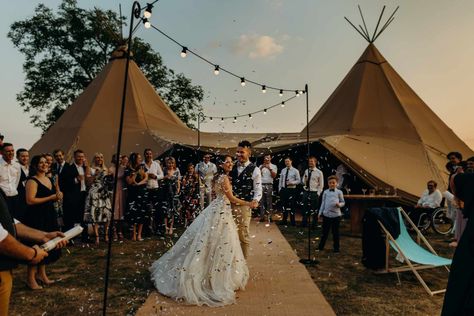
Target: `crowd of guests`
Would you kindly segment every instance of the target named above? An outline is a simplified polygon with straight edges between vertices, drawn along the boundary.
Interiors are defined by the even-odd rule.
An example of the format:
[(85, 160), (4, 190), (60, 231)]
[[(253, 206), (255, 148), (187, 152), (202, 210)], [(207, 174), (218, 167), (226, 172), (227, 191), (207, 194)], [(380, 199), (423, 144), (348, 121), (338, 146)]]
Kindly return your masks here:
[(424, 223), (420, 223), (421, 219), (420, 214), (424, 212), (430, 214), (436, 209), (442, 206), (444, 202), (448, 209), (447, 216), (453, 220), (454, 224), (454, 237), (452, 241), (449, 245), (454, 248), (456, 248), (467, 223), (467, 217), (463, 214), (464, 202), (457, 195), (456, 191), (455, 179), (459, 174), (470, 173), (474, 173), (474, 157), (470, 157), (464, 161), (461, 153), (457, 152), (451, 152), (447, 154), (448, 161), (446, 165), (446, 169), (449, 174), (447, 181), (448, 185), (446, 191), (442, 192), (438, 189), (438, 185), (436, 181), (432, 180), (428, 180), (426, 189), (422, 193), (415, 207), (414, 218), (416, 224), (421, 227)]

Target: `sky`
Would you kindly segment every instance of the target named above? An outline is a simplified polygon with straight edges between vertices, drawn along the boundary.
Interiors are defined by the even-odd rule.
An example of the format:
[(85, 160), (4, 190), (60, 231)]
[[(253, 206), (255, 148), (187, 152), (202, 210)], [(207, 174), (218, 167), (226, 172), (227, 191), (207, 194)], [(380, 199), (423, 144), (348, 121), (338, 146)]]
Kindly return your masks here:
[[(314, 115), (348, 72), (367, 46), (367, 42), (347, 24), (344, 15), (359, 25), (360, 19), (357, 4), (361, 5), (369, 30), (373, 30), (383, 5), (387, 5), (385, 18), (399, 5), (395, 20), (377, 40), (375, 44), (388, 61), (434, 112), (462, 139), (474, 149), (474, 88), (474, 41), (472, 35), (474, 28), (474, 1), (416, 0), (391, 1), (363, 0), (245, 0), (233, 1), (211, 0), (160, 0), (153, 9), (152, 24), (213, 62), (242, 76), (269, 86), (295, 90), (309, 84), (310, 118)], [(213, 68), (192, 56), (180, 58), (181, 48), (153, 30), (141, 27), (135, 35), (144, 39), (162, 55), (165, 65), (191, 79), (193, 83), (203, 86), (206, 95), (203, 103), (205, 116), (232, 116), (260, 110), (282, 101), (276, 92), (261, 93), (261, 88), (253, 85), (240, 86), (240, 80), (222, 73), (218, 76), (213, 75)], [(27, 114), (22, 111), (15, 98), (22, 89), (24, 81), (22, 66), (24, 59), (6, 36), (12, 23), (32, 16), (38, 3), (45, 3), (52, 8), (58, 8), (59, 0), (38, 1), (5, 1), (0, 12), (0, 47), (2, 54), (0, 61), (0, 93), (1, 97), (0, 132), (17, 147), (30, 147), (41, 136), (41, 130), (33, 127)], [(202, 129), (208, 131), (247, 132), (298, 132), (306, 123), (304, 98), (299, 97), (282, 108), (278, 107), (264, 115), (255, 115), (252, 120), (246, 119), (207, 122), (202, 124)], [(129, 17), (132, 1), (93, 0), (78, 0), (79, 6), (85, 8), (99, 7), (118, 11), (119, 2), (125, 16)]]

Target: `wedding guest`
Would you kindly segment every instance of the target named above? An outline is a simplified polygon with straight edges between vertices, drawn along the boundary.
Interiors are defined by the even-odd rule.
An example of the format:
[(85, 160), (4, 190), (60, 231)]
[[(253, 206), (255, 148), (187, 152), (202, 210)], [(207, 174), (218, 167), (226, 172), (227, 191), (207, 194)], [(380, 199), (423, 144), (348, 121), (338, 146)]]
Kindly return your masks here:
[(450, 269), (449, 278), (444, 299), (444, 302), (441, 314), (443, 316), (474, 315), (474, 247), (474, 174), (472, 173), (462, 173), (455, 176), (454, 180), (455, 192), (456, 198), (463, 202), (464, 206), (463, 210), (463, 214), (467, 221), (467, 225), (454, 254)]
[(176, 161), (174, 157), (168, 157), (166, 160), (166, 168), (164, 169), (163, 190), (164, 194), (162, 204), (163, 211), (165, 215), (165, 234), (169, 235), (173, 235), (173, 229), (174, 221), (175, 217), (179, 216), (179, 212), (180, 204), (179, 200), (181, 175), (179, 170), (176, 165)]
[(2, 158), (0, 158), (0, 188), (6, 196), (6, 200), (8, 207), (13, 217), (15, 217), (22, 214), (16, 214), (17, 210), (21, 211), (21, 207), (19, 201), (18, 191), (17, 189), (20, 181), (21, 173), (21, 167), (19, 163), (14, 161), (15, 151), (13, 145), (10, 143), (3, 143), (2, 151)]
[(340, 251), (340, 247), (339, 226), (342, 215), (341, 209), (345, 203), (342, 190), (337, 189), (338, 180), (336, 176), (328, 176), (328, 183), (329, 189), (325, 190), (322, 195), (322, 200), (318, 218), (323, 221), (323, 230), (320, 242), (318, 247), (319, 251), (323, 250), (330, 231), (332, 229), (333, 241), (333, 249), (336, 254)]
[(427, 189), (423, 191), (423, 192), (415, 207), (416, 208), (432, 209), (440, 207), (440, 205), (442, 200), (442, 196), (441, 192), (437, 189), (437, 183), (433, 180), (431, 180), (427, 182)]
[(128, 186), (127, 199), (127, 203), (128, 207), (125, 214), (125, 219), (129, 224), (133, 225), (132, 238), (133, 241), (141, 241), (143, 240), (142, 236), (143, 226), (149, 219), (148, 208), (148, 199), (146, 187), (147, 186), (148, 176), (145, 170), (145, 166), (142, 164), (143, 160), (141, 155), (138, 153), (131, 153), (129, 160), (129, 166), (125, 171), (124, 175)]
[(308, 217), (313, 216), (312, 227), (315, 228), (317, 224), (317, 218), (319, 197), (323, 191), (324, 185), (324, 179), (323, 172), (317, 168), (317, 161), (316, 157), (312, 156), (308, 160), (308, 169), (306, 169), (303, 176), (302, 183), (304, 187), (303, 196), (303, 212), (302, 227), (306, 227), (308, 221)]
[[(45, 155), (37, 155), (32, 158), (30, 168), (30, 177), (26, 185), (26, 194), (27, 210), (26, 208), (24, 224), (41, 231), (58, 231), (59, 229), (57, 222), (57, 218), (53, 203), (54, 202), (62, 199), (62, 192), (56, 190), (54, 183), (46, 174), (49, 168)], [(35, 290), (43, 288), (37, 282), (37, 280), (46, 285), (55, 283), (48, 278), (46, 271), (46, 265), (54, 262), (58, 260), (61, 254), (60, 250), (54, 250), (49, 252), (47, 257), (36, 265), (29, 265), (27, 269), (27, 284), (30, 289)]]
[(47, 161), (48, 166), (48, 170), (46, 174), (48, 177), (52, 178), (53, 176), (53, 166), (54, 160), (53, 155), (49, 153), (45, 153), (44, 155)]
[(292, 159), (288, 157), (284, 159), (286, 167), (281, 171), (279, 183), (279, 190), (282, 203), (283, 213), (283, 217), (281, 223), (283, 225), (287, 225), (288, 214), (290, 217), (290, 221), (292, 226), (296, 226), (295, 219), (295, 210), (297, 199), (297, 192), (296, 187), (301, 181), (300, 175), (298, 170), (292, 166)]
[(182, 212), (184, 213), (185, 221), (185, 227), (189, 226), (190, 224), (198, 214), (199, 206), (200, 206), (199, 199), (199, 177), (195, 171), (194, 164), (190, 163), (187, 166), (187, 171), (183, 178), (181, 183), (182, 201)]
[(53, 154), (55, 161), (52, 166), (53, 173), (57, 175), (59, 187), (63, 192), (64, 190), (64, 180), (63, 173), (70, 165), (65, 160), (63, 151), (59, 149), (53, 150)]
[(21, 168), (21, 172), (20, 179), (17, 189), (18, 193), (18, 203), (16, 213), (16, 219), (23, 222), (23, 218), (26, 208), (26, 194), (25, 192), (26, 182), (29, 176), (29, 153), (27, 149), (21, 148), (16, 151), (16, 156)]
[(92, 182), (88, 192), (85, 204), (85, 222), (93, 223), (92, 224), (95, 236), (95, 244), (99, 246), (99, 225), (104, 224), (105, 228), (105, 241), (108, 242), (109, 226), (111, 218), (111, 197), (107, 187), (106, 178), (108, 174), (108, 170), (104, 162), (104, 156), (100, 153), (96, 153), (93, 159), (93, 163), (90, 169)]
[(211, 162), (211, 154), (206, 153), (203, 158), (203, 161), (198, 163), (196, 167), (196, 172), (198, 173), (200, 182), (200, 204), (202, 209), (209, 204), (212, 200), (212, 180), (214, 176), (217, 172), (217, 168), (215, 164)]
[[(44, 258), (48, 256), (48, 253), (40, 248), (38, 244), (42, 244), (57, 237), (65, 237), (62, 233), (57, 231), (48, 233), (31, 228), (19, 222), (11, 216), (9, 211), (3, 194), (0, 191), (0, 285), (0, 316), (7, 316), (9, 313), (9, 304), (12, 288), (13, 279), (12, 270), (16, 268), (20, 262), (35, 265), (43, 261)], [(16, 239), (16, 238), (37, 244), (30, 248)], [(66, 245), (67, 241), (60, 241), (57, 246), (58, 250)]]
[[(113, 215), (114, 220), (115, 224), (114, 231), (114, 240), (118, 239), (123, 240), (123, 231), (122, 226), (124, 218), (124, 214), (126, 209), (126, 200), (124, 180), (124, 174), (126, 167), (125, 165), (121, 164), (123, 160), (117, 161), (117, 157), (115, 153), (112, 158), (111, 163), (112, 164), (109, 168), (108, 172), (112, 179), (115, 177), (115, 173), (118, 163), (117, 186), (115, 197), (115, 205)], [(112, 198), (113, 191), (113, 187), (111, 188), (110, 197)]]
[(467, 219), (464, 215), (462, 210), (464, 207), (463, 201), (457, 198), (456, 189), (455, 179), (456, 179), (458, 175), (463, 174), (465, 169), (467, 169), (467, 163), (462, 161), (458, 165), (454, 174), (450, 177), (450, 181), (449, 185), (455, 197), (455, 203), (458, 207), (456, 210), (456, 215), (454, 223), (454, 237), (453, 241), (448, 245), (454, 248), (458, 246), (458, 243), (464, 231), (467, 224)]
[(150, 148), (144, 149), (145, 164), (145, 169), (148, 175), (147, 188), (149, 201), (149, 205), (151, 209), (151, 216), (153, 220), (153, 224), (155, 232), (160, 235), (162, 232), (163, 220), (162, 211), (160, 205), (160, 200), (159, 181), (163, 179), (164, 175), (159, 160), (153, 160), (153, 152)]
[(262, 186), (263, 194), (260, 205), (260, 222), (265, 222), (265, 217), (264, 219), (265, 212), (268, 216), (268, 221), (271, 222), (273, 214), (273, 183), (278, 171), (277, 166), (271, 163), (272, 155), (268, 154), (264, 156), (263, 163), (259, 167), (261, 172), (262, 178)]
[(128, 168), (129, 164), (129, 157), (126, 155), (122, 155), (121, 158), (120, 163), (123, 167)]
[(85, 202), (87, 193), (86, 180), (87, 175), (90, 175), (89, 167), (87, 166), (85, 154), (82, 150), (78, 149), (74, 151), (74, 162), (70, 165), (64, 165), (61, 176), (63, 179), (63, 185), (59, 187), (63, 190), (64, 196), (63, 202), (64, 214), (64, 222), (66, 230), (71, 229), (76, 224), (80, 224), (84, 229), (81, 238), (82, 242), (86, 243), (89, 242), (88, 237), (87, 225), (84, 222), (84, 214)]
[(462, 158), (462, 154), (458, 152), (451, 152), (447, 154), (447, 158), (451, 164), (451, 168), (448, 180), (448, 191), (452, 193), (451, 183), (452, 183), (451, 179), (452, 177), (456, 172), (456, 170), (461, 162), (463, 157)]
[(466, 161), (466, 171), (464, 172), (470, 173), (474, 173), (474, 156), (469, 158)]

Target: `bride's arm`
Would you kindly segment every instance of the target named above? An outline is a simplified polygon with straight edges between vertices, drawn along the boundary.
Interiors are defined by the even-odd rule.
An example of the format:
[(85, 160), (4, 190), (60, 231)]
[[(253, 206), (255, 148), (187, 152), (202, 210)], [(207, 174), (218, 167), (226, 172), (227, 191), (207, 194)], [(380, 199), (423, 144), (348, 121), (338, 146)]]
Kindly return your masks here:
[(249, 206), (251, 205), (251, 202), (248, 202), (240, 199), (234, 196), (232, 191), (232, 187), (230, 183), (229, 179), (226, 175), (222, 184), (222, 188), (224, 193), (231, 203), (236, 204), (244, 205)]

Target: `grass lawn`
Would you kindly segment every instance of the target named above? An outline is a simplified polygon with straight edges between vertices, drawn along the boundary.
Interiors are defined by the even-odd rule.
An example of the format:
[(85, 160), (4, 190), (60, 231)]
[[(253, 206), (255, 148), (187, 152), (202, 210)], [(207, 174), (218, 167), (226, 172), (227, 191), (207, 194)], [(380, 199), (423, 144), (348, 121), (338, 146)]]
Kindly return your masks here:
[[(365, 269), (360, 261), (362, 253), (360, 238), (341, 236), (341, 253), (333, 254), (331, 250), (332, 242), (331, 236), (326, 246), (327, 250), (315, 255), (321, 264), (308, 269), (313, 279), (338, 315), (439, 315), (444, 295), (431, 297), (427, 294), (411, 272), (400, 273), (401, 286), (398, 282), (396, 274), (379, 275)], [(106, 246), (104, 242), (99, 246), (74, 246), (63, 252), (62, 259), (48, 267), (50, 278), (57, 280), (56, 284), (39, 291), (30, 291), (24, 282), (27, 269), (23, 266), (14, 271), (14, 287), (11, 304), (11, 315), (100, 315), (102, 310), (105, 262), (106, 264)], [(133, 315), (144, 302), (153, 287), (149, 278), (148, 267), (165, 250), (172, 245), (172, 240), (153, 237), (141, 242), (125, 241), (121, 243), (115, 242), (113, 246), (113, 257), (111, 268), (108, 315)], [(281, 231), (300, 257), (305, 258), (307, 254), (307, 235), (305, 229), (292, 227), (280, 227)], [(447, 282), (447, 273), (443, 268), (420, 271), (422, 275), (432, 289), (444, 288)], [(453, 253), (444, 237), (433, 233), (427, 235), (434, 248), (442, 255), (450, 257)], [(319, 229), (313, 236), (312, 250), (317, 248)], [(343, 234), (348, 231), (348, 221), (342, 223), (341, 230)]]
[[(67, 248), (70, 252), (64, 251), (60, 260), (47, 268), (50, 278), (56, 280), (55, 284), (38, 291), (33, 291), (27, 288), (25, 281), (26, 267), (22, 266), (14, 271), (14, 286), (10, 309), (12, 315), (98, 315), (102, 313), (103, 294), (107, 247), (103, 242), (99, 247), (79, 245)], [(133, 315), (146, 299), (153, 286), (149, 278), (148, 268), (172, 243), (171, 239), (161, 239), (153, 237), (140, 242), (134, 242), (127, 240), (123, 242), (114, 242), (112, 252), (111, 271), (109, 289), (107, 315)]]
[[(361, 263), (362, 251), (362, 239), (353, 237), (341, 236), (341, 252), (337, 254), (332, 253), (332, 237), (330, 236), (323, 252), (313, 254), (321, 262), (315, 267), (307, 268), (313, 279), (335, 311), (337, 315), (393, 315), (440, 315), (444, 294), (439, 294), (433, 297), (429, 296), (411, 271), (399, 273), (401, 284), (399, 283), (396, 274), (377, 274), (365, 268)], [(307, 258), (307, 229), (280, 226), (280, 229), (292, 247), (301, 258)], [(445, 288), (448, 280), (448, 274), (444, 267), (419, 271), (421, 275), (432, 290)], [(435, 250), (442, 256), (452, 257), (454, 251), (449, 248), (444, 236), (429, 232), (425, 235)], [(320, 227), (312, 238), (312, 250), (316, 249), (319, 242)], [(341, 234), (347, 234), (349, 230), (349, 221), (344, 221), (341, 226)]]

